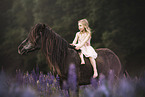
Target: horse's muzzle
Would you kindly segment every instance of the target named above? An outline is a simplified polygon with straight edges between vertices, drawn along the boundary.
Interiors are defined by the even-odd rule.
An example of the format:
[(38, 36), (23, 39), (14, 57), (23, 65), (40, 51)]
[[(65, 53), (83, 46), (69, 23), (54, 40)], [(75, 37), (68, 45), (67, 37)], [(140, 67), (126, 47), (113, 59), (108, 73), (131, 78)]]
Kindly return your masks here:
[(24, 48), (24, 44), (27, 42), (28, 38), (26, 38), (18, 47), (18, 53), (22, 55), (24, 54), (26, 50)]

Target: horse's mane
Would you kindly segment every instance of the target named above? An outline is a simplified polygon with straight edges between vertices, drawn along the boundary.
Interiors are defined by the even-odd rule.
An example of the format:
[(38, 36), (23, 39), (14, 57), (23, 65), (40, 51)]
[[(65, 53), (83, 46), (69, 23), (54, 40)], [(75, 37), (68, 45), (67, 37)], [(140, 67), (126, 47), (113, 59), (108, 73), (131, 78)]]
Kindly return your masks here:
[(37, 37), (40, 36), (41, 36), (41, 49), (45, 54), (48, 59), (46, 59), (51, 61), (53, 65), (59, 65), (61, 69), (62, 67), (63, 69), (63, 67), (67, 53), (69, 44), (66, 40), (56, 33), (48, 26), (47, 26), (44, 24), (38, 23), (40, 24), (36, 24), (32, 29), (29, 35), (30, 41), (34, 43), (35, 44), (37, 43), (36, 40)]

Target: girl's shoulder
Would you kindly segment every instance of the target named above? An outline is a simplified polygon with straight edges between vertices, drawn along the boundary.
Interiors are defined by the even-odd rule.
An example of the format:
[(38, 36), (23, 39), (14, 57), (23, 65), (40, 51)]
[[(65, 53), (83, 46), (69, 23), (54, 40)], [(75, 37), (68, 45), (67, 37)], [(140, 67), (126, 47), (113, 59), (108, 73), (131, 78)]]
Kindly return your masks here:
[(80, 34), (80, 32), (75, 33), (78, 34)]
[(80, 35), (80, 32), (77, 32), (76, 35)]

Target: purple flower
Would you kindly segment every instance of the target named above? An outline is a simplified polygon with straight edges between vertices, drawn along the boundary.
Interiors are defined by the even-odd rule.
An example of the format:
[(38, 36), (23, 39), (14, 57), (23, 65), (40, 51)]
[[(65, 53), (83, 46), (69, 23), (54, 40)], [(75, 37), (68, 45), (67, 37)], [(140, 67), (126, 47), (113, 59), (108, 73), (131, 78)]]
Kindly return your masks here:
[(23, 80), (24, 80), (25, 84), (28, 85), (29, 83), (29, 75), (28, 71), (27, 71), (25, 76)]
[(106, 83), (106, 79), (104, 75), (102, 74), (100, 74), (99, 80), (99, 84), (102, 85)]
[(44, 79), (43, 73), (41, 72), (40, 71), (39, 79), (39, 83), (42, 84)]
[(69, 69), (68, 80), (68, 84), (70, 89), (76, 91), (77, 85), (77, 81), (76, 68), (74, 64), (70, 64)]
[(91, 78), (91, 84), (93, 88), (97, 88), (98, 86), (98, 84), (97, 79)]
[(36, 84), (37, 78), (37, 77), (34, 69), (33, 68), (32, 75), (32, 76)]
[(114, 72), (115, 71), (111, 70), (109, 72), (108, 82), (108, 86), (111, 91), (113, 86), (113, 85), (115, 81), (114, 80), (114, 75), (115, 77)]
[(39, 69), (38, 65), (36, 65), (36, 69), (37, 81), (39, 78)]
[(56, 79), (55, 87), (59, 88), (60, 84), (59, 82), (60, 80), (59, 76), (57, 74)]
[(135, 92), (134, 83), (132, 83), (132, 81), (125, 79), (121, 79), (119, 85), (117, 86), (119, 86), (116, 92), (117, 94), (117, 96), (124, 97), (133, 97)]
[(21, 84), (23, 83), (23, 74), (20, 69), (18, 70), (16, 70), (16, 79), (20, 85)]

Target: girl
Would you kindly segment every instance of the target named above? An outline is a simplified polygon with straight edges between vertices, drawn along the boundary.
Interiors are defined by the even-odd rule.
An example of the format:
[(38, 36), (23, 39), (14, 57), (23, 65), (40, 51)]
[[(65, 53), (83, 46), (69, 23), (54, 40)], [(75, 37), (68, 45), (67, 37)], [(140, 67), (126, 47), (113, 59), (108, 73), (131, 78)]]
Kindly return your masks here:
[(81, 32), (77, 32), (73, 42), (74, 43), (70, 44), (77, 47), (74, 48), (78, 50), (81, 49), (81, 52), (79, 53), (81, 60), (81, 64), (85, 64), (85, 62), (83, 56), (84, 55), (86, 56), (84, 57), (89, 57), (91, 63), (93, 67), (94, 73), (93, 78), (95, 78), (99, 75), (98, 74), (96, 67), (96, 63), (95, 59), (97, 58), (97, 54), (93, 48), (90, 44), (91, 36), (91, 30), (89, 26), (89, 24), (87, 20), (88, 19), (81, 19), (83, 20), (79, 20), (78, 23), (78, 28), (80, 31)]

